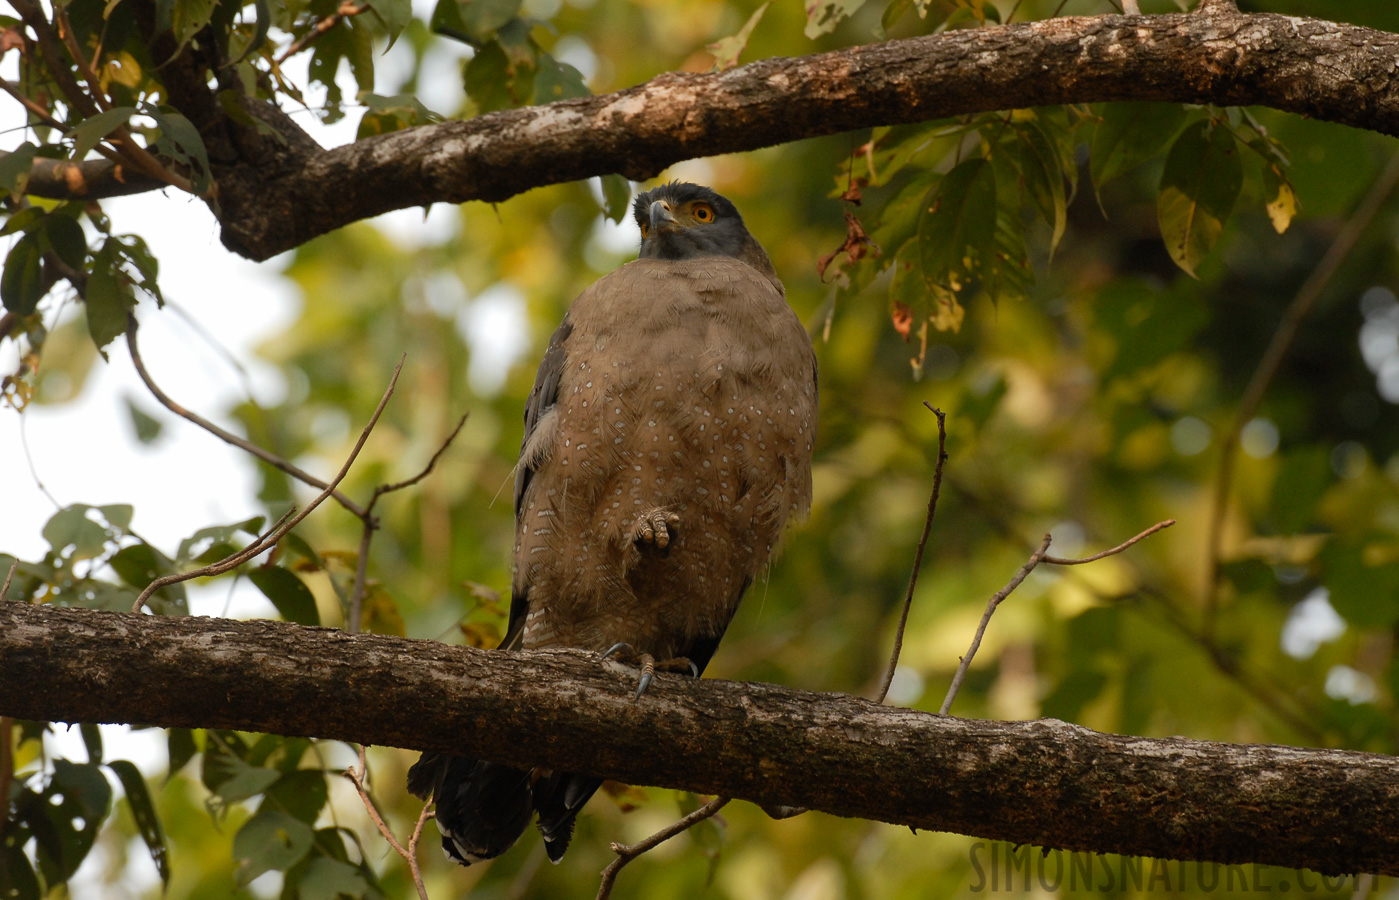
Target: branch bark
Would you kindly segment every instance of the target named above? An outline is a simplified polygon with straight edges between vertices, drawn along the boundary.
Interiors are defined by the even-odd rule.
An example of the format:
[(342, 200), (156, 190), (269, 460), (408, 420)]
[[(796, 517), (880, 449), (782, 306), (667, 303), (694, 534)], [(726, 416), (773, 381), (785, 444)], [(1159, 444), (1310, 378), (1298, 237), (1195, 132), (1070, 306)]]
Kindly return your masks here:
[(683, 159), (742, 151), (871, 126), (915, 122), (990, 110), (1097, 101), (1156, 101), (1265, 106), (1399, 136), (1399, 35), (1318, 20), (1267, 14), (1242, 14), (1218, 3), (1204, 13), (1130, 17), (1070, 17), (906, 39), (797, 58), (775, 58), (712, 74), (668, 73), (628, 90), (409, 129), (324, 151), (298, 151), (265, 167), (250, 159), (216, 168), (225, 245), (246, 256), (262, 260), (348, 223), (392, 210), (440, 202), (499, 201), (534, 187), (616, 172), (640, 181)]
[(905, 825), (1049, 847), (1228, 863), (1261, 862), (1337, 874), (1360, 872), (1399, 874), (1399, 769), (1393, 758), (1366, 753), (1107, 735), (1058, 721), (984, 722), (885, 707), (844, 695), (807, 693), (770, 685), (663, 677), (636, 703), (633, 670), (574, 651), (507, 653), (261, 621), (155, 617), (0, 602), (0, 716), (66, 722), (119, 722), (256, 731), (469, 754), (483, 758), (593, 773), (636, 784), (658, 785)]

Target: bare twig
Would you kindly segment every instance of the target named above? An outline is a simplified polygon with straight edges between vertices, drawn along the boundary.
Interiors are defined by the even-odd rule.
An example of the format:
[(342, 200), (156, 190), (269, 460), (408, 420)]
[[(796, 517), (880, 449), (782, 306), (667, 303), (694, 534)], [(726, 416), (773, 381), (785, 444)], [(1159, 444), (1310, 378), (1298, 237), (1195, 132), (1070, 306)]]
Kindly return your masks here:
[[(1240, 438), (1244, 427), (1255, 415), (1305, 319), (1399, 183), (1399, 154), (1395, 154), (1352, 217), (1348, 220), (1308, 278), (1300, 288), (1282, 318), (1244, 393), (1230, 429), (1223, 441), (1210, 514), (1206, 565), (1207, 581), (1203, 600), (1204, 628), (1206, 634), (1212, 634), (1217, 610), (1224, 524)], [(1204, 9), (1211, 0), (1202, 0), (1200, 9)]]
[[(13, 577), (17, 568), (18, 559), (14, 559), (9, 569), (2, 586), (0, 586), (0, 602), (4, 602), (7, 597), (8, 591), (11, 585)], [(5, 797), (9, 795), (4, 793), (0, 793), (0, 797)]]
[(610, 895), (617, 875), (623, 867), (637, 857), (714, 815), (729, 802), (730, 798), (716, 797), (710, 802), (681, 819), (633, 845), (625, 845), (613, 842), (610, 848), (617, 854), (617, 858), (610, 863), (603, 872), (596, 900), (606, 900)]
[(1139, 6), (1137, 0), (1122, 0), (1122, 11), (1124, 15), (1140, 15), (1141, 11)]
[(1031, 556), (1006, 586), (991, 598), (985, 610), (968, 651), (962, 658), (939, 712), (940, 715), (947, 715), (951, 705), (958, 692), (973, 658), (979, 647), (990, 619), (996, 608), (1007, 596), (1016, 589), (1037, 565), (1045, 559), (1052, 537), (1046, 534), (1040, 546)]
[(379, 526), (378, 520), (371, 512), (381, 496), (418, 484), (431, 473), (442, 456), (458, 435), (470, 414), (465, 414), (435, 452), (426, 465), (417, 475), (403, 481), (376, 487), (361, 517), (363, 525), (356, 566), (355, 579), (349, 600), (346, 630), (352, 633), (359, 633), (367, 578), (367, 564), (370, 545), (374, 533)]
[(369, 3), (358, 4), (348, 0), (342, 0), (336, 12), (318, 21), (307, 34), (294, 42), (276, 58), (274, 65), (280, 67), (287, 59), (303, 50), (323, 34), (331, 29), (344, 19), (359, 15), (371, 8)]
[(1069, 559), (1044, 555), (1042, 561), (1047, 564), (1066, 566), (1083, 564), (1100, 560), (1107, 557), (1118, 554), (1151, 535), (1175, 524), (1175, 519), (1169, 519), (1156, 524), (1117, 546), (1089, 557)]
[[(242, 450), (312, 487), (323, 490), (327, 488), (327, 483), (267, 450), (240, 437), (176, 403), (156, 384), (146, 368), (137, 345), (137, 334), (138, 326), (135, 316), (130, 316), (126, 337), (133, 364), (142, 381), (161, 405), (173, 413), (202, 428), (225, 442)], [(347, 510), (358, 517), (365, 518), (367, 511), (336, 489), (331, 495)]]
[(133, 605), (132, 612), (140, 612), (149, 596), (162, 587), (196, 578), (220, 574), (233, 569), (268, 549), (330, 496), (346, 475), (368, 438), (393, 393), (404, 363), (402, 357), (383, 396), (348, 457), (331, 483), (301, 511), (292, 516), (293, 510), (288, 512), (270, 532), (243, 550), (209, 566), (188, 572), (164, 576), (151, 582)]
[(428, 804), (424, 804), (411, 837), (408, 848), (403, 847), (383, 820), (369, 795), (364, 782), (367, 775), (366, 748), (361, 744), (358, 749), (358, 772), (353, 766), (346, 770), (343, 774), (355, 787), (371, 819), (381, 834), (396, 853), (408, 863), (420, 900), (428, 900), (416, 856), (416, 847), (425, 821), (427, 817)]
[(1059, 565), (1077, 565), (1095, 561), (1122, 552), (1152, 534), (1174, 524), (1174, 520), (1165, 520), (1149, 528), (1112, 549), (1085, 558), (1073, 559), (1050, 557), (1047, 552), (1053, 537), (1046, 533), (1041, 544), (1006, 586), (989, 600), (967, 654), (961, 659), (947, 694), (939, 711), (939, 715), (947, 715), (964, 679), (973, 658), (978, 649), (992, 615), (1001, 602), (1009, 596), (1041, 562)]
[(418, 474), (406, 480), (391, 484), (378, 486), (375, 490), (370, 505), (371, 510), (375, 501), (384, 494), (397, 491), (418, 484), (431, 473), (442, 456), (458, 435), (469, 417), (469, 413), (463, 415), (450, 433), (435, 452), (426, 465)]
[(907, 590), (895, 635), (893, 650), (875, 702), (880, 704), (884, 702), (893, 679), (901, 653), (904, 634), (926, 546), (933, 522), (941, 486), (943, 470), (947, 458), (946, 449), (945, 413), (924, 401), (924, 406), (936, 415), (938, 426), (938, 454), (924, 527), (918, 544)]

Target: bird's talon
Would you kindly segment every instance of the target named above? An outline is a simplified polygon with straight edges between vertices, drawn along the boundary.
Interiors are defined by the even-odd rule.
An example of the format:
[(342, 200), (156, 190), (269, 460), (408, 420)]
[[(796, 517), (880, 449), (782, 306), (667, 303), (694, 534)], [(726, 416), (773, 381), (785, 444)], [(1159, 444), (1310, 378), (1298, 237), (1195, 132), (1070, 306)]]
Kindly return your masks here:
[(635, 542), (653, 546), (657, 549), (664, 550), (668, 548), (672, 540), (670, 529), (679, 524), (680, 518), (678, 514), (661, 509), (640, 516), (634, 530)]
[(617, 642), (601, 654), (602, 659), (610, 659), (625, 652), (628, 656), (634, 656), (635, 652), (631, 645), (625, 642)]
[(656, 660), (648, 653), (642, 653), (640, 657), (641, 669), (641, 674), (634, 700), (639, 700), (651, 683), (656, 669)]

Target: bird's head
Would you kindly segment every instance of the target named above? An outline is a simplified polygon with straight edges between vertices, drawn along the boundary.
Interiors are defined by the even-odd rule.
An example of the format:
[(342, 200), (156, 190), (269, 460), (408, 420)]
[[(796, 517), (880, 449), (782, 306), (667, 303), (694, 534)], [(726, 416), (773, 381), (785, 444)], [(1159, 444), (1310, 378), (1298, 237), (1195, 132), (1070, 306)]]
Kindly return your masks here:
[(641, 231), (640, 259), (680, 260), (706, 256), (729, 256), (745, 262), (775, 279), (775, 273), (766, 253), (747, 230), (737, 209), (729, 200), (707, 187), (683, 182), (671, 182), (641, 193), (633, 203), (634, 217)]

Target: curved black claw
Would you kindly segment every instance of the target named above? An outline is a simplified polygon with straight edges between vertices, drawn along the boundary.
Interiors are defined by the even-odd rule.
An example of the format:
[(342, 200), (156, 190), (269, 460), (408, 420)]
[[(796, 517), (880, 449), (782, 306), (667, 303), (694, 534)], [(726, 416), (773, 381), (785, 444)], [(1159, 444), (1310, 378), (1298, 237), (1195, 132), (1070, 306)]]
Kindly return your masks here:
[(624, 653), (633, 658), (637, 655), (632, 646), (625, 642), (617, 642), (610, 647), (601, 654), (602, 659), (609, 659)]
[(641, 675), (637, 690), (633, 700), (639, 700), (651, 683), (655, 671), (656, 663), (655, 659), (648, 653), (644, 653), (640, 655), (641, 669)]

